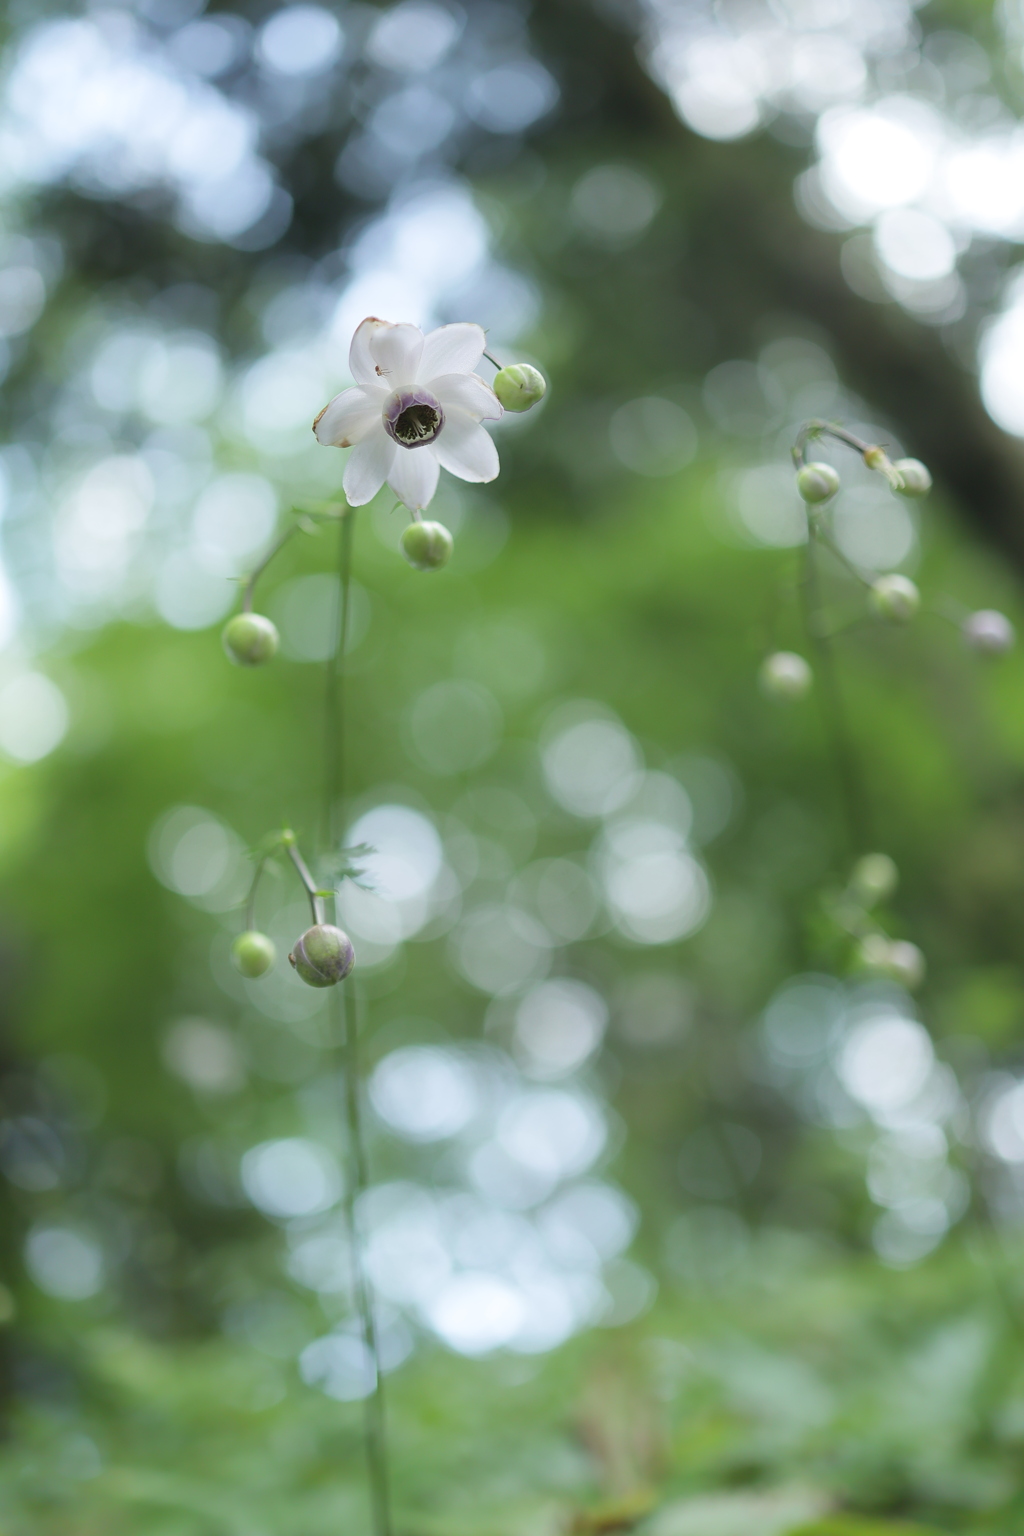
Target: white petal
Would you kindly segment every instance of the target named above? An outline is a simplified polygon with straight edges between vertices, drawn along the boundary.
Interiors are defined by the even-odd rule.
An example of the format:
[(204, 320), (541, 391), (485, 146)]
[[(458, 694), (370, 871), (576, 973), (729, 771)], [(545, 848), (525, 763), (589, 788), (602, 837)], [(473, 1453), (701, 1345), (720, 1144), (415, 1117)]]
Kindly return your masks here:
[(361, 441), (377, 422), (381, 421), (383, 406), (389, 392), (382, 386), (354, 386), (333, 398), (314, 421), (313, 429), (318, 441), (323, 445), (348, 447)]
[(451, 407), (459, 408), (476, 419), (498, 419), (503, 415), (503, 409), (492, 388), (475, 373), (456, 373), (443, 375), (430, 381), (427, 386), (446, 410)]
[(426, 335), (418, 378), (429, 380), (451, 373), (467, 373), (474, 370), (482, 355), (486, 342), (485, 331), (477, 324), (462, 322), (439, 327)]
[(343, 479), (343, 489), (351, 506), (361, 506), (371, 500), (382, 486), (390, 471), (396, 448), (381, 424), (378, 430), (371, 431), (353, 450), (346, 464)]
[(423, 333), (414, 325), (402, 323), (378, 330), (370, 339), (370, 352), (377, 367), (379, 377), (392, 389), (415, 382), (424, 344)]
[(388, 475), (388, 483), (395, 494), (409, 509), (421, 510), (427, 506), (435, 493), (439, 476), (439, 466), (433, 451), (436, 444), (422, 446), (407, 450), (398, 446)]
[(485, 429), (460, 409), (452, 409), (446, 416), (445, 423), (439, 436), (431, 445), (442, 467), (463, 480), (475, 482), (488, 482), (496, 478), (500, 467), (496, 448)]
[(391, 328), (391, 323), (374, 317), (368, 317), (361, 322), (354, 333), (349, 354), (349, 371), (356, 384), (380, 383), (379, 377), (376, 372), (375, 363), (370, 351), (370, 341), (377, 332), (384, 328)]

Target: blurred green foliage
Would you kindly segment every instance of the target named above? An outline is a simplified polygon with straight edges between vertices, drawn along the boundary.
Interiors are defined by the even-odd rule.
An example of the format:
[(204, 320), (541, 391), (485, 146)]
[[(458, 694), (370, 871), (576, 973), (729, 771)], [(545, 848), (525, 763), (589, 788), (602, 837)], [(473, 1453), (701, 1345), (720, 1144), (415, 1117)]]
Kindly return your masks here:
[[(707, 923), (679, 944), (641, 946), (599, 922), (558, 949), (557, 974), (583, 980), (609, 1001), (611, 1028), (582, 1080), (611, 1116), (606, 1170), (642, 1213), (633, 1255), (658, 1285), (657, 1301), (624, 1328), (590, 1329), (549, 1353), (464, 1360), (422, 1332), (414, 1355), (388, 1378), (398, 1530), (408, 1536), (589, 1536), (634, 1528), (640, 1536), (1016, 1536), (1023, 1519), (1024, 1369), (1016, 1186), (978, 1131), (990, 1092), (1020, 1071), (1024, 997), (1019, 960), (1024, 921), (1024, 657), (987, 661), (967, 651), (945, 604), (1003, 608), (1021, 630), (1019, 454), (984, 416), (954, 328), (939, 332), (849, 291), (830, 235), (800, 222), (791, 197), (805, 149), (766, 135), (729, 146), (687, 136), (634, 56), (629, 7), (535, 6), (528, 37), (561, 80), (564, 108), (522, 145), (468, 133), (453, 164), (472, 177), (499, 255), (538, 284), (540, 313), (516, 343), (551, 375), (550, 400), (500, 438), (503, 478), (485, 491), (444, 490), (434, 509), (457, 535), (452, 565), (435, 576), (412, 572), (396, 550), (403, 518), (381, 499), (356, 517), (357, 640), (347, 664), (345, 784), (353, 815), (391, 794), (480, 852), (469, 904), (503, 900), (540, 859), (590, 860), (596, 824), (561, 808), (545, 787), (537, 746), (555, 710), (581, 698), (618, 715), (652, 769), (676, 776), (696, 800), (709, 764), (731, 805), (700, 852), (715, 895)], [(30, 600), (38, 664), (67, 698), (72, 724), (59, 749), (33, 766), (0, 768), (4, 1121), (31, 1121), (44, 1174), (5, 1183), (1, 1249), (9, 1438), (0, 1451), (0, 1532), (26, 1536), (303, 1536), (366, 1527), (361, 1408), (302, 1383), (295, 1357), (349, 1313), (284, 1273), (282, 1234), (244, 1198), (238, 1162), (255, 1144), (314, 1133), (347, 1151), (333, 1108), (338, 1044), (321, 1018), (270, 1018), (227, 968), (239, 908), (210, 910), (159, 883), (153, 833), (171, 806), (199, 807), (252, 849), (283, 823), (316, 848), (324, 781), (324, 671), (287, 653), (253, 673), (228, 665), (215, 625), (175, 632), (140, 602), (104, 624), (61, 622), (38, 514), (10, 519), (6, 550)], [(949, 1169), (969, 1194), (944, 1245), (904, 1270), (871, 1250), (880, 1207), (866, 1183), (877, 1134), (865, 1116), (838, 1124), (765, 1066), (764, 1007), (793, 976), (850, 977), (852, 948), (828, 913), (855, 859), (821, 693), (788, 708), (764, 699), (756, 679), (769, 649), (809, 650), (799, 608), (802, 549), (757, 539), (736, 515), (739, 477), (787, 461), (790, 429), (731, 434), (709, 409), (700, 383), (716, 365), (756, 356), (781, 390), (786, 358), (834, 360), (840, 401), (930, 460), (937, 490), (919, 511), (921, 620), (904, 631), (865, 621), (862, 589), (838, 561), (822, 559), (827, 611), (874, 845), (895, 858), (902, 881), (880, 915), (930, 961), (918, 1009), (962, 1099)], [(334, 180), (339, 144), (369, 113), (366, 79), (274, 150), (297, 215), (270, 252), (191, 242), (150, 206), (53, 186), (26, 217), (59, 234), (68, 274), (12, 366), (6, 418), (11, 439), (41, 444), (43, 513), (56, 505), (67, 465), (150, 441), (139, 416), (100, 426), (83, 403), (93, 335), (120, 321), (207, 327), (239, 369), (257, 357), (271, 301), (304, 283), (334, 282), (375, 204)], [(441, 928), (367, 971), (366, 1069), (406, 1043), (512, 1048), (511, 1005), (473, 985)], [(591, 165), (638, 166), (663, 198), (646, 234), (629, 248), (589, 238), (565, 209)], [(483, 760), (449, 773), (418, 744), (415, 711), (429, 689), (451, 681), (484, 692), (501, 727)], [(701, 445), (684, 467), (653, 475), (612, 450), (618, 410), (648, 395), (687, 412)], [(217, 470), (266, 473), (298, 500), (336, 490), (344, 461), (331, 450), (275, 456), (229, 424), (211, 435)], [(92, 1294), (58, 1299), (25, 1269), (25, 1236), (53, 1221), (97, 1235), (107, 1268)], [(333, 530), (294, 540), (261, 580), (257, 605), (288, 627), (338, 565)], [(373, 1179), (445, 1187), (454, 1177), (447, 1150), (404, 1143), (371, 1121)], [(182, 1019), (212, 1025), (238, 1073), (215, 1094), (175, 1069), (168, 1043)], [(677, 1001), (663, 1033), (634, 1029), (629, 999), (653, 976)], [(284, 869), (260, 892), (260, 921), (306, 919)], [(716, 1188), (695, 1192), (687, 1158), (701, 1136), (726, 1156)], [(926, 24), (985, 29), (990, 7), (955, 7)], [(836, 459), (851, 491), (864, 489), (855, 461)], [(267, 6), (226, 6), (258, 24)]]

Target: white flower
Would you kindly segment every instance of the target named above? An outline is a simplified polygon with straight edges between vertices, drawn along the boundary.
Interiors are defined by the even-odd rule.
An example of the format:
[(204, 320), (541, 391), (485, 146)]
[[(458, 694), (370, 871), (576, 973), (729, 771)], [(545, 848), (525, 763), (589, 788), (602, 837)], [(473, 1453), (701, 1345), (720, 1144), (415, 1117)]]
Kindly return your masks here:
[(465, 481), (490, 482), (500, 472), (497, 452), (480, 420), (501, 418), (502, 407), (490, 386), (473, 371), (482, 356), (486, 338), (482, 327), (471, 323), (448, 324), (425, 335), (412, 324), (394, 324), (370, 317), (359, 324), (351, 344), (349, 366), (355, 385), (335, 397), (314, 421), (314, 431), (320, 444), (354, 448), (344, 470), (343, 487), (350, 506), (361, 506), (373, 498), (386, 480), (396, 496), (411, 510), (424, 509), (434, 496), (441, 466)]

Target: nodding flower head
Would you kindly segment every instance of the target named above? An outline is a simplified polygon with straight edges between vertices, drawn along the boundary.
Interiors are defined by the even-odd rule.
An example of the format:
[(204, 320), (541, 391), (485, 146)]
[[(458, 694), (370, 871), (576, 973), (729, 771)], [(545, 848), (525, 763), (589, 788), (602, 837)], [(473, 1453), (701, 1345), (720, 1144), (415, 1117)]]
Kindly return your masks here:
[(486, 338), (479, 324), (459, 323), (440, 327), (426, 334), (411, 324), (395, 324), (370, 317), (357, 326), (350, 349), (349, 368), (356, 385), (333, 398), (312, 424), (320, 444), (353, 449), (344, 469), (343, 488), (350, 506), (367, 504), (387, 482), (395, 496), (413, 511), (423, 510), (434, 497), (441, 467), (465, 481), (491, 482), (499, 472), (498, 454), (481, 421), (499, 419), (504, 412), (495, 391), (474, 371), (483, 354)]

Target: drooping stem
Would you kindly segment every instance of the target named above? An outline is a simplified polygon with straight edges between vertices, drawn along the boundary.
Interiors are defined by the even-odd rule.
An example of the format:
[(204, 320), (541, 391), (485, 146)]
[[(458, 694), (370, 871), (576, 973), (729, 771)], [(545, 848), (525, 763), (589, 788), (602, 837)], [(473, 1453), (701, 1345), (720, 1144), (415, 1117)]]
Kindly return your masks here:
[[(361, 1119), (359, 1037), (365, 1026), (365, 1001), (357, 979), (353, 981), (355, 1007), (347, 1000), (345, 987), (338, 985), (333, 991), (334, 1040), (341, 1043), (344, 1093), (341, 1109), (347, 1135), (349, 1170), (345, 1208), (351, 1261), (353, 1297), (371, 1367), (373, 1385), (365, 1404), (365, 1446), (370, 1489), (374, 1536), (391, 1536), (389, 1476), (384, 1388), (373, 1300), (363, 1261), (362, 1235), (359, 1226), (358, 1201), (368, 1185), (368, 1161)], [(340, 522), (338, 549), (338, 581), (333, 644), (325, 669), (325, 709), (324, 726), (325, 766), (322, 818), (322, 845), (330, 861), (336, 859), (344, 826), (345, 800), (345, 660), (349, 633), (354, 509), (347, 509)]]
[(274, 543), (246, 579), (243, 589), (242, 611), (247, 613), (252, 611), (255, 585), (260, 576), (278, 554), (299, 530), (299, 525), (293, 523)]
[(834, 653), (828, 638), (820, 629), (820, 586), (815, 553), (815, 537), (813, 527), (809, 526), (804, 555), (804, 568), (801, 590), (805, 623), (809, 641), (816, 654), (820, 681), (820, 694), (827, 732), (831, 744), (844, 807), (844, 812), (851, 857), (856, 857), (867, 848), (867, 820), (866, 801), (859, 764), (854, 750), (836, 670)]
[(828, 435), (844, 443), (862, 454), (868, 451), (873, 446), (861, 440), (844, 428), (832, 423), (817, 419), (813, 419), (804, 423), (799, 430), (792, 451), (793, 462), (799, 470), (805, 462), (805, 450), (808, 442), (818, 437)]
[(373, 1299), (363, 1260), (362, 1234), (359, 1221), (359, 1199), (368, 1187), (368, 1165), (361, 1118), (359, 1041), (364, 1025), (365, 998), (358, 981), (354, 983), (354, 1007), (340, 985), (334, 992), (337, 1033), (343, 1043), (344, 1112), (349, 1144), (349, 1171), (345, 1209), (350, 1253), (353, 1297), (359, 1317), (373, 1381), (372, 1388), (365, 1401), (364, 1434), (369, 1477), (374, 1536), (391, 1536), (390, 1483), (384, 1384)]
[(263, 853), (258, 859), (246, 901), (245, 916), (245, 928), (250, 931), (255, 928), (255, 904), (258, 887), (270, 855), (269, 851)]

